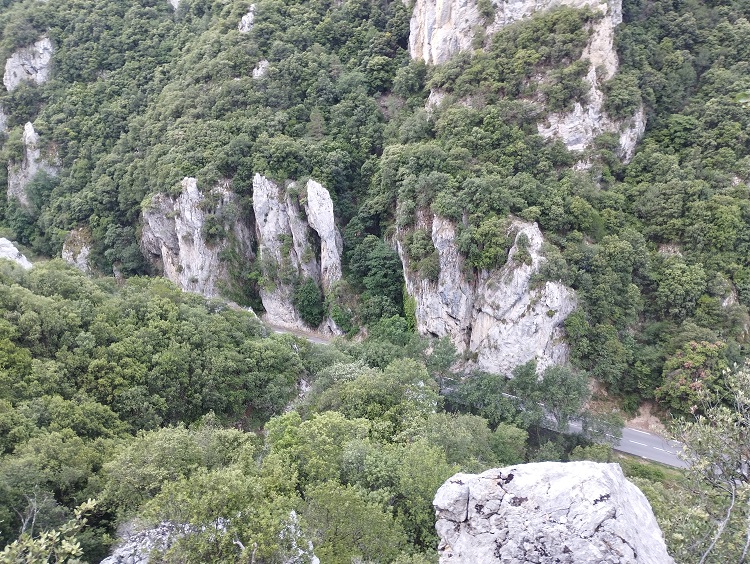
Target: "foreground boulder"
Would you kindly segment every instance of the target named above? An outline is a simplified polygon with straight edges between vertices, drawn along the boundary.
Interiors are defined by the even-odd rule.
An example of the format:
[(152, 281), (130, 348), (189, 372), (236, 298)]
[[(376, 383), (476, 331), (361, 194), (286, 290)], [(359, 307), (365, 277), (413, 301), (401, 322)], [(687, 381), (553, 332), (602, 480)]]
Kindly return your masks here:
[(434, 500), (437, 520), (436, 528), (440, 538), (439, 551), (441, 563), (461, 564), (502, 562), (525, 563), (580, 563), (587, 562), (668, 564), (674, 562), (667, 552), (663, 537), (649, 504), (642, 492), (625, 478), (619, 465), (588, 462), (555, 463), (543, 462), (489, 470), (481, 474), (456, 474), (439, 489)]

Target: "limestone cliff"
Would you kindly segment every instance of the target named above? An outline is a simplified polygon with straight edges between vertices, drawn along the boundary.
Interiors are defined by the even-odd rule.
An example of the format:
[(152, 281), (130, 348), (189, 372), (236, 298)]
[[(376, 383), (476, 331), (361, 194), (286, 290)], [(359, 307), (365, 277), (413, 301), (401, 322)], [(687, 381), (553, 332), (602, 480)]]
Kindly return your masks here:
[(50, 62), (53, 52), (53, 47), (49, 38), (43, 37), (31, 45), (18, 50), (6, 61), (3, 82), (8, 92), (13, 91), (21, 82), (28, 81), (40, 84), (46, 82), (49, 76)]
[(51, 176), (57, 176), (58, 168), (55, 164), (55, 155), (42, 155), (40, 139), (32, 123), (27, 122), (24, 127), (23, 138), (23, 156), (20, 162), (11, 161), (8, 165), (8, 197), (17, 199), (24, 206), (29, 206), (28, 196), (26, 192), (26, 187), (39, 172), (44, 172)]
[(238, 25), (238, 29), (240, 33), (249, 33), (252, 29), (254, 24), (255, 14), (256, 5), (251, 3), (249, 10), (241, 19)]
[(407, 291), (415, 300), (418, 332), (439, 337), (449, 335), (460, 353), (467, 353), (476, 367), (488, 371), (509, 374), (514, 367), (536, 359), (539, 369), (567, 360), (568, 349), (562, 339), (562, 322), (577, 307), (574, 291), (557, 282), (548, 282), (532, 287), (531, 278), (545, 260), (541, 253), (543, 238), (537, 224), (513, 219), (508, 232), (516, 235), (506, 264), (496, 269), (470, 273), (456, 243), (456, 229), (450, 220), (434, 215), (429, 226), (425, 221), (422, 227), (431, 229), (431, 237), (439, 258), (440, 270), (437, 281), (425, 280), (412, 270), (402, 244), (397, 245), (404, 267)]
[[(314, 180), (309, 180), (303, 189), (294, 183), (284, 187), (257, 173), (253, 182), (253, 204), (259, 253), (264, 280), (260, 292), (267, 319), (276, 324), (294, 328), (305, 328), (293, 304), (294, 282), (303, 278), (311, 278), (327, 293), (341, 277), (341, 238), (335, 226), (332, 201), (327, 190)], [(337, 332), (335, 325), (331, 320), (326, 320), (322, 328)]]
[(145, 255), (155, 267), (182, 289), (209, 297), (217, 296), (222, 282), (228, 280), (227, 264), (220, 257), (229, 244), (227, 237), (219, 236), (218, 230), (230, 235), (237, 251), (249, 261), (255, 259), (252, 250), (253, 234), (240, 216), (236, 195), (232, 193), (226, 185), (219, 185), (205, 194), (200, 191), (195, 178), (185, 177), (182, 182), (182, 192), (177, 198), (164, 194), (156, 194), (144, 208), (142, 214), (143, 227), (141, 245)]
[(12, 242), (4, 238), (0, 238), (0, 258), (9, 260), (14, 262), (26, 270), (31, 269), (33, 265), (15, 246)]
[(65, 239), (61, 253), (61, 257), (64, 261), (80, 270), (86, 274), (93, 274), (93, 269), (89, 261), (90, 251), (91, 253), (92, 236), (91, 232), (87, 227), (82, 227), (69, 232)]
[(456, 473), (439, 489), (434, 500), (437, 520), (436, 528), (440, 537), (439, 552), (441, 563), (462, 564), (505, 562), (550, 564), (591, 562), (657, 564), (672, 563), (650, 505), (642, 492), (625, 478), (619, 465), (588, 462), (555, 463), (543, 462), (490, 470), (478, 475)]
[(343, 246), (342, 239), (334, 223), (333, 203), (329, 193), (322, 185), (313, 180), (309, 180), (306, 186), (307, 191), (304, 203), (308, 224), (317, 234), (320, 239), (320, 275), (322, 287), (326, 293), (330, 291), (335, 283), (342, 278), (341, 257)]
[(602, 82), (611, 79), (619, 66), (614, 44), (614, 29), (622, 20), (621, 0), (610, 0), (604, 3), (597, 0), (518, 0), (510, 1), (492, 0), (495, 13), (492, 23), (487, 25), (475, 0), (417, 0), (410, 24), (409, 48), (412, 59), (420, 59), (429, 64), (438, 64), (446, 61), (456, 52), (471, 48), (477, 29), (484, 29), (488, 36), (509, 24), (529, 17), (535, 13), (563, 5), (578, 8), (588, 7), (602, 14), (602, 18), (593, 24), (591, 37), (581, 57), (589, 61), (590, 67), (585, 79), (591, 89), (586, 104), (577, 103), (571, 112), (550, 115), (547, 121), (538, 125), (539, 133), (546, 138), (559, 137), (570, 150), (580, 151), (588, 147), (596, 136), (607, 131), (620, 134), (620, 154), (626, 162), (632, 157), (637, 140), (642, 136), (645, 128), (645, 114), (641, 108), (633, 117), (622, 122), (611, 120), (603, 110), (604, 95), (601, 89)]

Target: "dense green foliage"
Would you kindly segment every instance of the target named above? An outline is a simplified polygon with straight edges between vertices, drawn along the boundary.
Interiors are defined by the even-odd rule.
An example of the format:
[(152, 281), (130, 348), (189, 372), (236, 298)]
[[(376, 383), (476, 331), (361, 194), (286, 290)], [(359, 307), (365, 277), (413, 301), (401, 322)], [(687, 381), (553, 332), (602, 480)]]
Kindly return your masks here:
[[(331, 296), (320, 296), (306, 280), (298, 283), (294, 302), (306, 322), (313, 326), (328, 312), (349, 332), (394, 315), (412, 315), (403, 297), (400, 261), (387, 241), (398, 228), (411, 269), (427, 280), (436, 280), (441, 266), (426, 230), (414, 228), (417, 214), (428, 210), (458, 221), (458, 242), (471, 270), (490, 269), (505, 262), (509, 243), (505, 235), (508, 213), (539, 222), (549, 241), (544, 278), (561, 280), (576, 289), (582, 305), (566, 324), (575, 361), (633, 407), (639, 399), (657, 397), (674, 409), (685, 409), (666, 395), (677, 394), (673, 362), (691, 342), (721, 343), (717, 366), (743, 358), (750, 279), (747, 182), (750, 169), (748, 54), (744, 42), (749, 8), (741, 1), (714, 7), (700, 3), (626, 2), (616, 40), (622, 68), (604, 87), (609, 116), (625, 119), (643, 103), (648, 120), (647, 134), (631, 164), (617, 159), (614, 135), (602, 135), (585, 155), (572, 154), (558, 141), (544, 141), (536, 132), (550, 111), (563, 111), (587, 96), (580, 57), (598, 14), (564, 7), (506, 27), (490, 38), (476, 37), (486, 49), (461, 53), (434, 68), (407, 59), (408, 9), (401, 3), (256, 2), (254, 25), (248, 34), (238, 32), (237, 23), (250, 7), (242, 2), (185, 0), (174, 13), (166, 2), (121, 3), (116, 9), (97, 1), (14, 2), (0, 13), (4, 55), (47, 32), (56, 47), (52, 80), (42, 85), (25, 84), (0, 98), (10, 129), (3, 151), (10, 160), (19, 160), (21, 125), (30, 118), (61, 166), (59, 177), (40, 176), (31, 186), (29, 209), (10, 201), (0, 215), (17, 239), (44, 253), (57, 252), (68, 229), (84, 223), (91, 226), (94, 262), (106, 271), (114, 264), (127, 275), (149, 270), (136, 243), (141, 202), (153, 192), (174, 192), (183, 176), (196, 176), (202, 188), (226, 178), (240, 197), (244, 215), (251, 215), (252, 175), (259, 172), (279, 180), (314, 177), (330, 189), (345, 242), (345, 283)], [(234, 264), (234, 295), (257, 305), (258, 268)], [(423, 109), (428, 87), (447, 95), (438, 108)], [(252, 72), (261, 59), (268, 61), (267, 75), (257, 80)], [(581, 157), (593, 164), (587, 172), (570, 168)]]
[[(563, 7), (511, 25), (434, 68), (408, 59), (409, 8), (401, 2), (256, 0), (254, 27), (245, 35), (236, 28), (250, 1), (183, 0), (175, 12), (165, 0), (48, 0), (0, 1), (0, 60), (46, 33), (55, 47), (51, 77), (44, 85), (23, 84), (0, 99), (7, 122), (0, 158), (16, 167), (23, 157), (23, 123), (33, 121), (48, 159), (58, 163), (59, 175), (40, 173), (28, 187), (29, 207), (12, 199), (0, 205), (1, 228), (39, 255), (57, 256), (68, 231), (83, 224), (91, 229), (93, 264), (104, 273), (115, 268), (129, 278), (121, 287), (108, 279), (92, 281), (53, 262), (26, 273), (2, 266), (0, 282), (0, 541), (14, 540), (31, 514), (38, 531), (69, 526), (75, 507), (91, 496), (102, 498), (80, 540), (90, 558), (101, 555), (117, 521), (135, 515), (206, 526), (175, 544), (173, 558), (248, 559), (257, 542), (257, 559), (278, 559), (313, 542), (327, 560), (377, 557), (418, 561), (435, 546), (430, 500), (436, 486), (453, 471), (524, 460), (611, 456), (605, 449), (559, 440), (541, 430), (540, 398), (548, 401), (557, 425), (580, 413), (590, 375), (633, 411), (642, 399), (655, 399), (675, 414), (694, 412), (705, 389), (726, 397), (721, 371), (747, 356), (750, 291), (750, 4), (745, 0), (723, 2), (626, 0), (616, 37), (621, 69), (603, 86), (609, 117), (626, 120), (642, 106), (649, 124), (632, 162), (621, 162), (616, 134), (603, 134), (581, 155), (537, 134), (551, 112), (565, 111), (587, 98), (586, 65), (580, 58), (598, 14)], [(313, 177), (330, 189), (344, 243), (344, 280), (325, 297), (312, 279), (295, 280), (294, 306), (312, 327), (329, 315), (351, 336), (366, 326), (369, 338), (322, 351), (291, 337), (268, 337), (251, 315), (180, 293), (166, 282), (135, 277), (151, 272), (139, 246), (141, 208), (155, 192), (176, 194), (182, 177), (193, 175), (204, 190), (225, 179), (240, 198), (237, 217), (251, 217), (254, 173), (281, 181)], [(533, 366), (519, 367), (514, 375), (478, 374), (459, 384), (450, 372), (454, 351), (447, 340), (429, 343), (415, 335), (415, 304), (404, 292), (402, 262), (393, 247), (397, 238), (411, 270), (428, 282), (438, 279), (441, 264), (422, 219), (434, 213), (454, 221), (467, 279), (506, 263), (510, 215), (537, 222), (545, 233), (547, 262), (534, 281), (559, 280), (575, 289), (580, 307), (565, 323), (575, 369), (560, 368), (537, 381)], [(268, 273), (228, 252), (232, 298), (258, 305), (257, 289)], [(702, 511), (676, 516), (670, 547), (688, 562), (696, 522), (717, 510), (715, 499)], [(671, 485), (645, 475), (643, 484), (665, 520)], [(282, 416), (302, 378), (315, 382), (307, 399)], [(227, 235), (221, 224), (208, 222), (203, 233), (211, 243)], [(445, 94), (440, 106), (424, 108), (429, 90)], [(227, 427), (256, 430), (265, 423), (266, 437), (256, 437)], [(593, 421), (592, 436), (612, 427), (610, 421)], [(252, 77), (261, 60), (269, 63), (264, 77)], [(450, 392), (445, 414), (437, 385)], [(490, 3), (479, 2), (484, 18), (492, 19)], [(7, 187), (6, 166), (1, 166), (0, 193)], [(522, 396), (523, 410), (503, 394)]]

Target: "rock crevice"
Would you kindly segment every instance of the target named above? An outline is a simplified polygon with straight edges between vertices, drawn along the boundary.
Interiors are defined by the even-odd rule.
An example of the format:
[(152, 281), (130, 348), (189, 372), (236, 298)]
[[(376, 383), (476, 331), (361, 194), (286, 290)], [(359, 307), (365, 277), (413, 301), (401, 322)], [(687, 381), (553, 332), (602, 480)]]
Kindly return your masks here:
[[(284, 186), (256, 173), (253, 183), (253, 205), (261, 268), (264, 280), (260, 289), (260, 295), (268, 320), (283, 326), (302, 329), (306, 327), (295, 308), (293, 296), (295, 283), (307, 278), (313, 279), (327, 294), (341, 277), (342, 239), (335, 225), (333, 205), (329, 192), (322, 186), (311, 178), (303, 188), (295, 183)], [(331, 319), (326, 319), (321, 328), (335, 333), (340, 332)]]
[(154, 267), (183, 290), (211, 297), (218, 296), (221, 284), (228, 279), (227, 263), (222, 259), (222, 253), (229, 245), (227, 238), (211, 232), (212, 228), (225, 232), (221, 235), (231, 235), (232, 242), (242, 257), (250, 262), (255, 258), (252, 250), (253, 234), (240, 214), (237, 196), (225, 185), (216, 186), (205, 196), (198, 188), (196, 178), (185, 177), (181, 183), (182, 191), (178, 197), (162, 194), (153, 196), (142, 212), (143, 227), (141, 245), (145, 255)]
[(31, 45), (17, 50), (6, 60), (3, 83), (8, 92), (12, 91), (25, 81), (41, 84), (47, 81), (49, 77), (50, 63), (54, 50), (49, 38), (43, 37)]
[(424, 279), (410, 269), (408, 258), (401, 244), (396, 245), (403, 264), (407, 291), (415, 300), (418, 332), (439, 337), (449, 336), (460, 353), (465, 353), (478, 369), (508, 374), (517, 366), (536, 359), (539, 369), (567, 361), (568, 349), (563, 340), (562, 323), (577, 305), (574, 291), (558, 282), (549, 281), (532, 286), (532, 278), (546, 260), (542, 255), (543, 236), (536, 224), (514, 219), (507, 229), (515, 237), (506, 263), (498, 268), (469, 274), (464, 258), (456, 243), (456, 229), (451, 221), (436, 215), (431, 218), (431, 238), (439, 258), (440, 271), (436, 281)]
[(642, 492), (625, 478), (619, 465), (588, 462), (557, 463), (544, 462), (490, 470), (478, 475), (456, 474), (439, 489), (434, 500), (437, 521), (436, 528), (440, 538), (439, 552), (441, 563), (511, 562), (560, 563), (590, 562), (668, 564), (673, 562), (666, 549), (662, 535), (649, 504)]
[(23, 155), (20, 162), (8, 162), (8, 199), (13, 198), (26, 208), (30, 205), (26, 189), (29, 184), (38, 173), (43, 172), (51, 176), (57, 176), (58, 168), (54, 163), (56, 158), (42, 155), (40, 138), (31, 122), (27, 122), (24, 127), (23, 136)]

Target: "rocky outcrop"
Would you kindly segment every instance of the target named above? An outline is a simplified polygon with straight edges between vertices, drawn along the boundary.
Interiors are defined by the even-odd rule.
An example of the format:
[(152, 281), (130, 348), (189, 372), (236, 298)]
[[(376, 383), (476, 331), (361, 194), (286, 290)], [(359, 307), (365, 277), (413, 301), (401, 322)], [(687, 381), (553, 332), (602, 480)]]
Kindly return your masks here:
[(169, 3), (175, 11), (179, 8), (180, 0), (168, 0)]
[(240, 216), (237, 198), (226, 185), (217, 186), (205, 195), (198, 188), (196, 178), (185, 177), (182, 182), (182, 192), (177, 198), (164, 194), (156, 194), (142, 211), (143, 229), (140, 247), (153, 266), (183, 290), (211, 297), (218, 296), (221, 283), (228, 279), (227, 266), (221, 255), (231, 242), (242, 256), (249, 261), (255, 259), (252, 250), (253, 237), (252, 232)]
[(238, 28), (240, 33), (247, 33), (251, 31), (254, 24), (256, 4), (251, 4), (248, 13), (243, 16), (240, 21)]
[(38, 173), (42, 172), (55, 177), (58, 173), (58, 168), (54, 163), (56, 159), (52, 156), (42, 156), (40, 139), (34, 128), (32, 123), (28, 122), (24, 125), (23, 140), (24, 152), (20, 163), (12, 162), (8, 163), (8, 197), (17, 199), (23, 206), (29, 207), (29, 202), (26, 187)]
[[(295, 281), (301, 278), (312, 278), (327, 293), (341, 277), (341, 238), (335, 226), (332, 201), (327, 190), (314, 180), (309, 180), (303, 189), (294, 183), (285, 187), (257, 173), (253, 182), (253, 203), (260, 260), (264, 278), (260, 293), (267, 319), (276, 324), (292, 328), (305, 328), (293, 304), (293, 288)], [(323, 324), (332, 331), (336, 331), (335, 326), (330, 319)]]
[(590, 64), (589, 70), (584, 79), (589, 87), (587, 104), (576, 103), (572, 112), (549, 115), (547, 124), (538, 123), (538, 132), (545, 138), (559, 137), (571, 151), (583, 151), (590, 145), (595, 137), (606, 132), (619, 133), (619, 155), (626, 163), (632, 158), (637, 142), (642, 136), (645, 130), (645, 111), (641, 106), (634, 116), (622, 121), (612, 120), (604, 110), (604, 94), (601, 88), (603, 83), (613, 77), (619, 65), (614, 45), (614, 28), (622, 22), (621, 0), (611, 0), (607, 3), (594, 3), (590, 5), (593, 10), (602, 12), (603, 16), (593, 27), (591, 38), (582, 55)]
[(269, 61), (264, 59), (259, 61), (253, 69), (252, 74), (253, 79), (260, 79), (264, 77), (267, 73)]
[(425, 221), (421, 227), (431, 230), (431, 237), (439, 258), (440, 271), (436, 281), (424, 279), (410, 269), (408, 258), (402, 245), (397, 246), (404, 268), (407, 291), (415, 300), (418, 332), (438, 337), (449, 336), (460, 353), (466, 353), (477, 368), (498, 373), (509, 374), (514, 367), (535, 359), (540, 370), (550, 365), (562, 363), (567, 359), (568, 349), (563, 340), (562, 323), (576, 307), (575, 292), (558, 282), (546, 282), (532, 287), (531, 279), (546, 259), (541, 254), (543, 238), (537, 224), (513, 220), (508, 229), (515, 237), (506, 264), (496, 269), (467, 273), (465, 260), (456, 243), (456, 228), (450, 220), (434, 215), (429, 226)]
[(27, 81), (39, 84), (46, 82), (49, 76), (50, 62), (54, 50), (49, 38), (43, 37), (31, 45), (17, 50), (6, 62), (3, 82), (8, 92), (12, 91), (22, 82)]
[(89, 261), (92, 241), (92, 234), (88, 228), (83, 227), (73, 230), (68, 233), (64, 242), (61, 254), (61, 258), (67, 263), (75, 267), (86, 274), (92, 274), (93, 270)]
[(642, 492), (625, 478), (619, 465), (588, 462), (555, 463), (543, 462), (489, 470), (481, 474), (456, 474), (439, 489), (434, 500), (437, 520), (436, 528), (440, 537), (439, 552), (441, 563), (466, 564), (504, 562), (553, 564), (559, 563), (604, 562), (611, 563), (668, 564), (672, 563), (650, 505)]
[(322, 185), (313, 180), (308, 180), (306, 187), (307, 191), (304, 206), (309, 226), (318, 234), (320, 241), (320, 279), (323, 290), (328, 293), (337, 281), (342, 278), (341, 257), (343, 246), (342, 239), (334, 223), (333, 203), (329, 193)]
[(561, 139), (570, 150), (580, 151), (588, 147), (596, 136), (607, 131), (620, 134), (620, 156), (627, 161), (632, 157), (637, 142), (645, 128), (645, 113), (641, 108), (633, 117), (622, 122), (611, 120), (603, 110), (604, 95), (601, 89), (602, 82), (611, 79), (619, 66), (614, 44), (614, 29), (622, 20), (621, 0), (610, 0), (604, 3), (597, 0), (522, 0), (510, 2), (494, 1), (495, 13), (491, 23), (487, 24), (475, 0), (417, 0), (410, 24), (409, 50), (412, 58), (424, 60), (427, 64), (438, 64), (446, 61), (456, 52), (471, 48), (478, 29), (483, 29), (488, 37), (508, 24), (528, 18), (535, 13), (563, 5), (578, 8), (588, 7), (603, 16), (592, 25), (591, 38), (582, 55), (591, 64), (585, 79), (591, 89), (586, 104), (577, 103), (571, 112), (550, 115), (547, 121), (538, 125), (539, 134), (547, 138), (556, 137)]
[(120, 531), (120, 542), (115, 548), (110, 556), (102, 560), (100, 564), (149, 564), (151, 553), (162, 553), (169, 549), (180, 538), (193, 531), (189, 525), (182, 525), (164, 521), (154, 527), (140, 530), (134, 530), (136, 524), (130, 523)]
[(7, 129), (7, 120), (8, 116), (4, 113), (2, 106), (0, 106), (0, 134), (2, 134), (6, 133)]
[(0, 238), (0, 258), (12, 261), (14, 262), (26, 270), (31, 269), (33, 265), (15, 246), (12, 242), (4, 238)]

